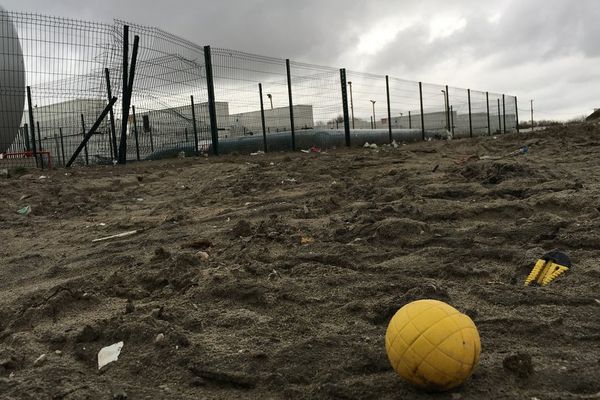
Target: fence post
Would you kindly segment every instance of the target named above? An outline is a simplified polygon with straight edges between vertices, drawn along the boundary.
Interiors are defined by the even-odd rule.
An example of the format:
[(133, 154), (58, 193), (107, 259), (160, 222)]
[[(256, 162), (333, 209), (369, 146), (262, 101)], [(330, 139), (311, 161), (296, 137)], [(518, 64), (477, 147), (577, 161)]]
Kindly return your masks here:
[(30, 86), (27, 86), (27, 99), (28, 103), (29, 123), (31, 142), (31, 147), (34, 157), (36, 161), (36, 167), (38, 166), (37, 149), (35, 138), (35, 125), (33, 113), (32, 101), (31, 94), (31, 90)]
[(486, 92), (486, 99), (487, 117), (487, 122), (488, 132), (488, 136), (491, 136), (491, 132), (490, 115), (489, 96), (489, 92)]
[(343, 113), (344, 123), (345, 143), (347, 147), (351, 146), (350, 120), (348, 106), (347, 82), (346, 73), (346, 68), (341, 68), (340, 72), (341, 90), (342, 98)]
[(412, 129), (412, 121), (411, 112), (409, 109), (408, 113), (409, 125), (409, 129)]
[(451, 125), (450, 123), (451, 131), (452, 135), (454, 136), (455, 131), (454, 120), (453, 110), (453, 106), (450, 106), (450, 119)]
[(518, 134), (520, 133), (519, 124), (518, 104), (518, 100), (516, 96), (515, 97), (515, 112), (516, 126), (516, 130)]
[(387, 105), (388, 121), (388, 125), (389, 137), (390, 145), (393, 141), (392, 132), (391, 109), (390, 98), (389, 81), (389, 77), (390, 76), (386, 75), (386, 89)]
[(59, 139), (55, 132), (53, 135), (54, 137), (56, 153), (56, 159), (58, 160), (56, 163), (57, 166), (60, 162), (60, 164), (65, 165), (61, 163), (59, 140)]
[(121, 137), (119, 149), (119, 164), (126, 164), (127, 156), (127, 127), (129, 120), (129, 112), (131, 101), (137, 58), (139, 43), (139, 36), (135, 36), (130, 70), (128, 73), (129, 33), (129, 26), (125, 25), (124, 30), (123, 57), (123, 83), (122, 106), (122, 116)]
[(419, 82), (420, 105), (421, 123), (422, 139), (424, 142), (425, 138), (425, 134), (424, 117), (423, 95), (422, 86), (422, 82)]
[(140, 159), (139, 138), (138, 132), (136, 115), (135, 106), (132, 106), (132, 114), (133, 122), (134, 134), (136, 149), (136, 158), (139, 163)]
[(449, 91), (448, 85), (446, 85), (445, 88), (445, 106), (447, 129), (451, 132), (452, 130), (450, 118), (450, 112)]
[(44, 165), (43, 154), (42, 155), (43, 150), (42, 143), (40, 126), (39, 121), (36, 121), (37, 128), (38, 142), (39, 146), (38, 148), (38, 152), (40, 155), (40, 165), (42, 170), (44, 169)]
[[(192, 94), (191, 99), (192, 119), (194, 138), (195, 142), (194, 147), (196, 156), (200, 155), (199, 154), (198, 136), (197, 127), (194, 98)], [(186, 129), (186, 137), (187, 135), (187, 127)], [(213, 147), (214, 145), (214, 139), (213, 141)]]
[[(86, 128), (84, 118), (84, 114), (81, 114), (82, 134), (85, 138), (86, 132)], [(89, 165), (89, 155), (87, 145), (87, 141), (84, 147), (84, 153), (85, 157), (86, 165)]]
[(502, 126), (501, 111), (500, 104), (500, 100), (498, 97), (497, 102), (498, 120), (499, 125), (498, 130), (499, 133), (502, 133)]
[(288, 85), (289, 109), (291, 129), (292, 147), (292, 151), (296, 151), (295, 132), (293, 106), (292, 88), (291, 75), (290, 60), (286, 58), (287, 85)]
[(152, 127), (149, 127), (149, 136), (150, 140), (151, 152), (154, 153), (154, 146), (153, 135), (153, 131)]
[[(116, 136), (116, 131), (114, 114), (114, 110), (111, 108), (109, 115), (110, 116), (111, 138), (108, 143), (111, 143), (111, 148), (112, 156), (114, 156), (114, 159), (118, 159), (118, 152)], [(110, 72), (108, 68), (105, 68), (105, 74), (107, 89), (108, 100), (110, 101), (112, 98), (112, 92), (110, 76)]]
[(469, 122), (469, 130), (470, 138), (474, 137), (473, 136), (472, 114), (471, 92), (471, 91), (472, 90), (468, 89), (468, 102)]
[[(212, 63), (211, 50), (210, 46), (205, 46), (204, 49), (205, 63), (207, 84), (209, 113), (210, 121), (213, 153), (218, 156), (219, 154), (219, 150), (218, 123), (217, 118), (215, 96), (213, 72)], [(198, 146), (196, 143), (196, 150), (198, 154)], [(197, 137), (197, 132), (194, 133)]]
[(261, 119), (263, 138), (263, 149), (266, 154), (268, 151), (267, 141), (266, 130), (266, 125), (264, 107), (262, 85), (260, 82), (258, 85), (259, 89), (260, 105), (261, 115)]
[(64, 144), (63, 131), (61, 126), (59, 129), (60, 140), (62, 159), (62, 163), (64, 167), (65, 165), (65, 153)]
[(503, 124), (504, 128), (503, 131), (506, 135), (507, 131), (506, 126), (506, 109), (505, 98), (505, 94), (502, 95), (502, 100), (503, 118)]
[(121, 133), (120, 142), (118, 152), (118, 164), (126, 164), (127, 144), (127, 127), (129, 114), (129, 104), (127, 104), (127, 97), (129, 78), (128, 80), (129, 60), (129, 25), (124, 25), (123, 39), (122, 82), (122, 110)]
[(22, 136), (24, 137), (25, 147), (25, 148), (27, 152), (31, 151), (30, 139), (29, 134), (29, 126), (28, 124), (24, 124), (22, 131)]

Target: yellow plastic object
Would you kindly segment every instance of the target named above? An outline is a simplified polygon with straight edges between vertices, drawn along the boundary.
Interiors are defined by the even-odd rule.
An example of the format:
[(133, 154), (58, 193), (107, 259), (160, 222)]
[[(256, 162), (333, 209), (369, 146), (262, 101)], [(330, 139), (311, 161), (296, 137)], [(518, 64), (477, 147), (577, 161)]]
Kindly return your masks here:
[(392, 367), (403, 379), (420, 388), (433, 391), (447, 391), (463, 384), (469, 377), (478, 363), (481, 349), (479, 332), (471, 319), (446, 303), (435, 300), (421, 300), (409, 304), (401, 308), (390, 321), (386, 334), (386, 351)]
[(525, 286), (528, 286), (535, 281), (542, 286), (546, 286), (563, 274), (569, 270), (569, 268), (565, 266), (557, 264), (551, 261), (540, 259), (536, 263), (532, 271), (528, 277), (525, 282)]

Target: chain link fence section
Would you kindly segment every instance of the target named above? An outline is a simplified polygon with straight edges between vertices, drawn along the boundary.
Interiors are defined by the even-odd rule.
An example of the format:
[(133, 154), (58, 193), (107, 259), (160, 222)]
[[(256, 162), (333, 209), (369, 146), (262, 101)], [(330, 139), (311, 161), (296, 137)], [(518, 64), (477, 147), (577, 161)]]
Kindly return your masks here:
[[(0, 168), (64, 166), (107, 105), (111, 95), (119, 98), (111, 114), (99, 122), (99, 127), (75, 162), (80, 165), (113, 163), (116, 158), (121, 126), (126, 125), (127, 148), (126, 157), (128, 161), (173, 157), (183, 152), (187, 154), (273, 151), (307, 149), (315, 145), (327, 148), (376, 142), (405, 141), (469, 137), (514, 132), (518, 126), (517, 100), (512, 96), (411, 81), (380, 75), (352, 71), (251, 54), (239, 51), (198, 45), (159, 29), (115, 20), (113, 25), (15, 12), (0, 11), (1, 40), (0, 47), (4, 61), (0, 76)], [(126, 122), (122, 114), (124, 25), (132, 36), (140, 37), (130, 111)], [(127, 52), (132, 53), (133, 39)]]

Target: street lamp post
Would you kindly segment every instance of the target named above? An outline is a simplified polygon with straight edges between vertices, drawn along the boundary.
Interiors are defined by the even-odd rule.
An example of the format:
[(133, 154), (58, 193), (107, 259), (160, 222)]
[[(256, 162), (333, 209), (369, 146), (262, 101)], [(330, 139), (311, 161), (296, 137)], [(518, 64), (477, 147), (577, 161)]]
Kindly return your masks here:
[(350, 81), (348, 82), (350, 93), (350, 101), (351, 111), (352, 125), (352, 129), (355, 129), (354, 109), (353, 105), (353, 101), (352, 82)]
[(534, 99), (530, 100), (531, 108), (531, 128), (532, 134), (534, 131), (534, 118), (533, 105)]
[(441, 90), (442, 93), (444, 98), (444, 102), (445, 106), (444, 113), (446, 117), (446, 121), (445, 123), (448, 131), (450, 131), (448, 113), (448, 103), (447, 99), (446, 92), (445, 90)]
[(269, 97), (270, 102), (271, 110), (273, 110), (273, 105), (272, 94), (267, 94), (268, 99)]
[(372, 102), (373, 115), (372, 113), (373, 121), (373, 129), (376, 129), (376, 122), (375, 111), (375, 107), (376, 101), (374, 100), (370, 100), (371, 104)]

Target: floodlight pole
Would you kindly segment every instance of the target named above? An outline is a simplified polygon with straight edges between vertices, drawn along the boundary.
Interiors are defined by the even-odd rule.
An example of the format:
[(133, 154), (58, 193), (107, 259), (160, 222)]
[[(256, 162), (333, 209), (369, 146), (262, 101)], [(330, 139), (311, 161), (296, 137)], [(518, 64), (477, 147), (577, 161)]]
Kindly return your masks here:
[(376, 124), (375, 107), (376, 101), (374, 100), (370, 100), (370, 101), (372, 104), (372, 108), (373, 112), (372, 116), (373, 120), (373, 129), (376, 129)]
[(354, 107), (353, 104), (353, 97), (352, 82), (350, 81), (349, 80), (348, 84), (350, 92), (350, 101), (351, 113), (352, 125), (352, 129), (355, 129)]
[(533, 134), (534, 130), (534, 114), (533, 105), (534, 99), (530, 100), (531, 112), (531, 131)]

